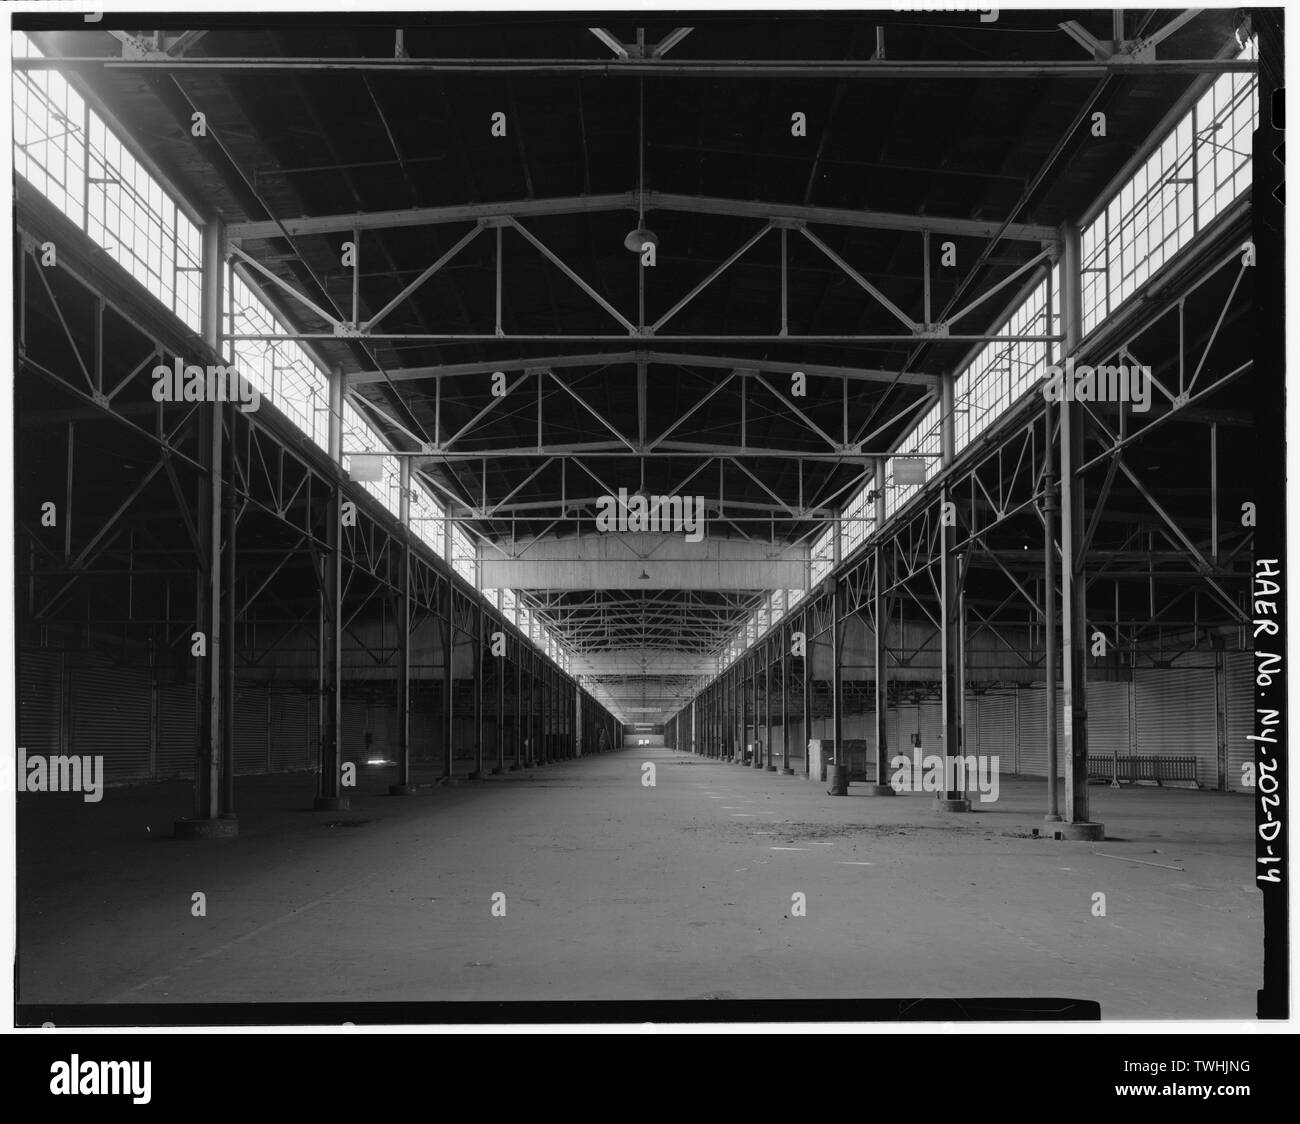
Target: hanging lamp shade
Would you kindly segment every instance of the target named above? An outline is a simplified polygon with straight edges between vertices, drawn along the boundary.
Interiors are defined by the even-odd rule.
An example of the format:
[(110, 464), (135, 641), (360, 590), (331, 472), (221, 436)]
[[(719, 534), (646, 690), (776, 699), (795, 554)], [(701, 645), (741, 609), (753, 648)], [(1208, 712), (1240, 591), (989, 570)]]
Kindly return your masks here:
[(635, 253), (641, 253), (647, 243), (657, 249), (658, 243), (657, 235), (647, 228), (640, 226), (629, 232), (625, 237), (624, 244), (627, 249)]

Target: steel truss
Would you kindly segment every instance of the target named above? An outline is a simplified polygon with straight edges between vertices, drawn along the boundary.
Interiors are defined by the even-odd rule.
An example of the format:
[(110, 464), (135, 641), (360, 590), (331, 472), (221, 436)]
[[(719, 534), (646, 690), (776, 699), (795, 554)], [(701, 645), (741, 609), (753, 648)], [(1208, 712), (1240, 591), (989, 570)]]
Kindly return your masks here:
[[(158, 652), (182, 660), (196, 628), (225, 643), (220, 668), (212, 651), (196, 675), (215, 720), (200, 719), (200, 817), (231, 812), (234, 682), (315, 634), (307, 648), (318, 656), (317, 689), (323, 711), (337, 710), (342, 688), (341, 644), (348, 642), (374, 666), (401, 670), (402, 784), (409, 780), (409, 634), (428, 622), (443, 632), (444, 718), (450, 728), (454, 695), (453, 647), (469, 644), (477, 671), (473, 708), (478, 771), (484, 771), (483, 684), (494, 685), (501, 717), (509, 666), (516, 668), (515, 708), (531, 708), (516, 725), (516, 763), (526, 743), (538, 764), (594, 749), (600, 728), (604, 745), (617, 744), (617, 723), (576, 681), (544, 657), (514, 625), (338, 467), (264, 400), (255, 414), (225, 404), (148, 402), (146, 368), (158, 363), (222, 363), (220, 350), (143, 308), (124, 273), (104, 258), (82, 257), (80, 236), (66, 237), (59, 216), (23, 211), (16, 306), (19, 378), (41, 382), (67, 405), (21, 417), (25, 426), (59, 427), (66, 435), (68, 472), (58, 542), (39, 523), (40, 511), (20, 510), (18, 522), (27, 634), (81, 633), (88, 643), (111, 646), (116, 625), (124, 650)], [(78, 457), (94, 450), (107, 426), (116, 435), (114, 447), (153, 450), (138, 479), (109, 515), (81, 511), (72, 473)], [(336, 800), (340, 732), (336, 720), (322, 722), (321, 795)], [(374, 643), (373, 624), (390, 618), (406, 622), (394, 647)], [(60, 247), (55, 285), (39, 260), (39, 245), (53, 236)], [(505, 656), (485, 655), (490, 632), (505, 637)], [(72, 532), (89, 522), (95, 527), (75, 552)], [(504, 767), (504, 723), (498, 721), (497, 766)], [(337, 518), (342, 503), (355, 504), (355, 520)], [(451, 773), (453, 745), (445, 741), (444, 774)], [(294, 596), (286, 597), (287, 580), (300, 580)], [(580, 706), (586, 715), (581, 731), (574, 723)]]
[[(875, 791), (886, 783), (885, 705), (896, 691), (888, 670), (906, 666), (910, 653), (888, 638), (908, 620), (929, 629), (922, 642), (954, 635), (961, 689), (975, 682), (961, 664), (970, 640), (983, 632), (1018, 663), (1056, 682), (1056, 622), (1062, 606), (1070, 608), (1063, 575), (1071, 571), (1077, 586), (1076, 654), (1086, 647), (1095, 629), (1108, 635), (1115, 658), (1131, 666), (1171, 666), (1184, 654), (1205, 650), (1209, 628), (1247, 625), (1252, 528), (1221, 525), (1217, 443), (1218, 428), (1250, 425), (1249, 417), (1211, 404), (1217, 395), (1252, 370), (1251, 360), (1214, 352), (1223, 327), (1250, 311), (1245, 259), (1250, 201), (1240, 200), (1202, 237), (1201, 246), (1130, 298), (1122, 310), (1085, 341), (1075, 336), (1070, 354), (1081, 364), (1149, 364), (1160, 407), (1145, 414), (1089, 402), (1075, 403), (1076, 449), (1057, 477), (1058, 449), (1064, 443), (1062, 414), (1035, 391), (886, 521), (882, 493), (876, 493), (876, 528), (858, 550), (729, 667), (722, 669), (679, 714), (703, 715), (695, 752), (734, 758), (734, 725), (745, 718), (735, 687), (787, 662), (790, 633), (797, 629), (831, 649), (830, 708), (835, 743), (839, 743), (843, 627), (854, 615), (863, 617), (872, 636), (877, 750)], [(1209, 536), (1199, 535), (1162, 504), (1128, 454), (1173, 423), (1204, 427), (1209, 437), (1199, 449), (1210, 461)], [(1100, 527), (1125, 527), (1112, 511), (1116, 484), (1121, 478), (1149, 505), (1149, 516), (1104, 549), (1095, 545)], [(1126, 620), (1110, 613), (1110, 601), (1119, 606), (1121, 583), (1136, 580), (1150, 583), (1150, 614)], [(1215, 284), (1227, 291), (1219, 308), (1189, 320), (1188, 303)], [(1087, 827), (1087, 803), (1068, 771), (1066, 820)], [(1077, 713), (1065, 747), (1070, 771), (1087, 748)], [(1068, 555), (1054, 513), (1072, 508), (1075, 531)], [(1153, 357), (1142, 346), (1172, 325), (1174, 344)], [(814, 714), (810, 673), (805, 670), (804, 716)], [(1056, 705), (1048, 698), (1049, 741), (1056, 746)], [(1026, 526), (1036, 526), (1041, 548), (1024, 544)], [(1055, 785), (1049, 785), (1049, 818), (1059, 819)], [(974, 573), (980, 576), (982, 598), (965, 595)], [(951, 564), (956, 572), (953, 588), (946, 589), (942, 571)], [(945, 528), (944, 503), (956, 518)], [(1083, 500), (1084, 477), (1096, 484)]]
[[(514, 341), (617, 342), (640, 338), (671, 342), (911, 342), (922, 340), (1037, 342), (1059, 342), (1060, 336), (1024, 334), (1005, 335), (960, 329), (959, 323), (992, 296), (1046, 263), (1058, 250), (1050, 230), (1010, 223), (1000, 236), (1045, 243), (1037, 253), (976, 298), (936, 321), (929, 306), (930, 272), (929, 238), (932, 233), (963, 233), (986, 238), (998, 236), (1003, 224), (849, 212), (829, 208), (795, 207), (644, 192), (646, 204), (698, 214), (735, 215), (763, 220), (763, 225), (654, 321), (647, 323), (643, 298), (634, 319), (614, 306), (599, 290), (519, 220), (515, 213), (558, 214), (623, 209), (643, 194), (626, 196), (588, 197), (331, 217), (241, 225), (245, 242), (339, 229), (349, 231), (355, 246), (352, 287), (355, 295), (361, 274), (361, 230), (441, 224), (484, 211), (467, 231), (374, 314), (362, 320), (354, 299), (352, 319), (332, 313), (267, 267), (232, 238), (226, 250), (252, 276), (266, 279), (329, 329), (278, 333), (233, 333), (229, 339), (254, 341), (358, 339), (417, 342)], [(512, 333), (502, 323), (501, 293), (505, 270), (501, 231), (512, 230), (592, 300), (623, 331), (603, 333)], [(390, 332), (380, 330), (380, 322), (409, 299), (485, 230), (495, 230), (496, 328), (486, 333)], [(770, 334), (670, 333), (664, 327), (769, 233), (776, 232), (781, 244), (779, 290), (773, 303), (780, 317)], [(800, 334), (789, 331), (787, 298), (788, 234), (801, 235), (843, 275), (854, 282), (872, 302), (900, 324), (904, 331)], [(919, 232), (916, 250), (924, 275), (922, 307), (911, 314), (901, 308), (810, 229), (809, 224), (875, 228)], [(879, 372), (879, 377), (898, 378), (902, 372)]]

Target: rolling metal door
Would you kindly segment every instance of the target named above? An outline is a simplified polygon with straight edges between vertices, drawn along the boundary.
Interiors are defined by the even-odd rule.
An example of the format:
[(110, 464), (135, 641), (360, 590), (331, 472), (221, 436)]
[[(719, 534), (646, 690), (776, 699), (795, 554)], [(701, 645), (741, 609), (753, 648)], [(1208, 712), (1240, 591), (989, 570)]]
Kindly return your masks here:
[(267, 693), (265, 687), (237, 689), (235, 695), (234, 718), (234, 762), (236, 774), (265, 773), (268, 768), (267, 738), (268, 734)]
[(70, 688), (72, 715), (72, 735), (67, 752), (80, 755), (102, 755), (104, 759), (104, 779), (110, 782), (148, 778), (151, 770), (150, 749), (150, 685), (147, 673), (135, 669), (115, 668), (76, 668), (71, 671)]
[(1252, 792), (1252, 788), (1243, 783), (1243, 766), (1255, 762), (1255, 743), (1247, 740), (1255, 731), (1255, 705), (1254, 660), (1252, 652), (1227, 652), (1225, 656), (1224, 672), (1226, 695), (1226, 712), (1227, 786), (1230, 791)]
[(979, 696), (972, 693), (966, 693), (963, 700), (964, 710), (963, 747), (964, 754), (981, 754)]
[(1014, 773), (1019, 771), (1017, 756), (1016, 694), (1005, 693), (1001, 694), (984, 694), (979, 701), (980, 727), (980, 753), (999, 758), (999, 771), (1003, 773)]
[(156, 774), (159, 779), (172, 778), (194, 778), (198, 738), (195, 688), (194, 684), (166, 684), (159, 687), (159, 704), (158, 759)]
[[(867, 737), (867, 716), (863, 714), (845, 714), (842, 718), (842, 732), (846, 741), (857, 740), (861, 741)], [(780, 734), (779, 724), (774, 715), (774, 721), (771, 741), (775, 744), (779, 744)], [(760, 733), (764, 728), (760, 723)]]
[(309, 734), (307, 713), (309, 696), (304, 692), (296, 690), (273, 690), (270, 695), (270, 768), (276, 771), (296, 770), (306, 768), (311, 757), (308, 738)]
[(1197, 760), (1197, 778), (1202, 787), (1216, 788), (1218, 780), (1217, 753), (1218, 740), (1215, 672), (1210, 669), (1142, 669), (1134, 672), (1134, 700), (1137, 742), (1132, 751), (1141, 754), (1195, 755)]
[(55, 755), (61, 753), (63, 699), (61, 653), (55, 652), (26, 650), (19, 654), (18, 728), (20, 745), (30, 754)]
[[(475, 758), (475, 735), (473, 682), (457, 679), (453, 693), (455, 734), (454, 739), (455, 761), (463, 764), (467, 772)], [(547, 729), (554, 726), (554, 694), (548, 691), (546, 705)], [(542, 737), (549, 739), (555, 735), (544, 731)], [(550, 747), (554, 744), (548, 740), (546, 744)]]
[[(897, 752), (911, 756), (911, 747), (913, 747), (913, 735), (920, 732), (920, 708), (916, 706), (898, 707), (898, 736), (894, 744), (897, 748)], [(924, 752), (930, 752), (930, 747), (921, 742)]]
[(865, 740), (869, 772), (874, 776), (872, 763), (875, 759), (876, 745), (875, 710), (867, 710), (862, 717), (863, 728), (860, 736)]
[(1087, 685), (1088, 751), (1090, 755), (1130, 754), (1130, 684), (1126, 682), (1099, 682)]
[(306, 694), (307, 755), (307, 767), (311, 769), (318, 769), (320, 761), (320, 696), (318, 692), (313, 691)]
[(1018, 731), (1020, 751), (1019, 772), (1024, 775), (1045, 777), (1047, 773), (1046, 702), (1046, 693), (1043, 689), (1031, 688), (1019, 691), (1018, 704)]
[(394, 698), (381, 696), (371, 701), (368, 713), (368, 728), (372, 737), (369, 756), (389, 760), (396, 760), (399, 750), (397, 734), (397, 710)]
[[(1041, 686), (1022, 690), (1018, 694), (1019, 772), (1024, 775), (1047, 776), (1047, 716), (1046, 691)], [(1063, 691), (1058, 687), (1057, 698), (1057, 777), (1064, 778), (1066, 769)]]
[(342, 721), (340, 761), (358, 763), (364, 763), (368, 754), (365, 736), (369, 728), (367, 701), (363, 698), (351, 698), (345, 697), (342, 702)]
[[(411, 756), (413, 761), (431, 761), (435, 759), (435, 732), (437, 720), (436, 703), (432, 687), (427, 685), (412, 684), (411, 743)], [(513, 762), (513, 743), (507, 742), (507, 756)]]
[(921, 733), (921, 745), (925, 754), (940, 754), (944, 753), (943, 736), (943, 719), (941, 702), (927, 701), (919, 704), (919, 726)]

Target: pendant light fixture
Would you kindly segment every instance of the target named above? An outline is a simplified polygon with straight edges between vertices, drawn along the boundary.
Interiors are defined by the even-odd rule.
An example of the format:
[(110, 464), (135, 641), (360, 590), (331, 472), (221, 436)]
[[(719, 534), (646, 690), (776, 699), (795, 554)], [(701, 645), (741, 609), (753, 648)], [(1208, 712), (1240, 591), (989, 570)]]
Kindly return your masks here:
[(638, 79), (639, 89), (638, 124), (638, 226), (625, 236), (624, 244), (627, 249), (640, 255), (648, 243), (657, 249), (658, 239), (654, 232), (646, 228), (644, 214), (644, 194), (645, 190), (644, 171), (645, 138), (644, 132), (644, 77)]

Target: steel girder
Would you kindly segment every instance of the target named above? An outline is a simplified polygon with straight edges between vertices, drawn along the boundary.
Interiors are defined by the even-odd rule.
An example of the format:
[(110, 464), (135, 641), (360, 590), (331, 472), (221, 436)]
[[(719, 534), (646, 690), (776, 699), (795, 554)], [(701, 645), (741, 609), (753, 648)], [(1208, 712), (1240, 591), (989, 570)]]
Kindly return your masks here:
[(97, 56), (67, 56), (63, 57), (13, 59), (15, 70), (36, 70), (97, 68), (149, 72), (248, 72), (252, 71), (379, 72), (394, 74), (579, 74), (606, 77), (763, 78), (817, 77), (832, 79), (902, 79), (1038, 78), (1050, 76), (1093, 79), (1147, 72), (1167, 76), (1254, 72), (1255, 63), (1243, 60), (1142, 58), (1130, 56), (1079, 62), (1051, 60), (945, 62), (936, 60), (831, 62), (820, 60), (700, 60), (680, 61), (658, 60), (582, 61), (570, 59), (449, 59), (305, 57), (293, 58), (234, 57), (120, 58)]
[[(934, 322), (926, 302), (915, 312), (905, 311), (807, 227), (810, 221), (844, 225), (845, 213), (806, 208), (810, 218), (771, 218), (652, 323), (646, 323), (643, 307), (633, 317), (619, 310), (563, 258), (523, 224), (504, 203), (502, 213), (477, 219), (463, 235), (373, 315), (363, 321), (354, 306), (352, 318), (330, 311), (258, 261), (242, 247), (232, 244), (229, 250), (244, 267), (271, 282), (329, 329), (271, 333), (233, 333), (231, 340), (360, 339), (418, 342), (509, 341), (623, 342), (652, 339), (661, 342), (813, 342), (970, 341), (1060, 342), (1057, 335), (1021, 334), (1002, 336), (992, 332), (960, 329), (957, 323), (1013, 282), (1044, 266), (1056, 250), (1050, 244), (979, 296)], [(515, 333), (500, 324), (499, 295), (497, 327), (492, 333), (382, 331), (377, 326), (389, 313), (415, 295), (421, 286), (487, 229), (512, 230), (587, 295), (623, 331), (595, 332)], [(902, 331), (792, 334), (786, 323), (786, 290), (783, 282), (774, 302), (781, 312), (771, 334), (737, 333), (666, 332), (664, 327), (771, 231), (801, 233), (840, 273), (856, 284), (874, 304), (898, 321)], [(928, 220), (916, 219), (913, 227), (921, 236), (917, 247), (929, 288)], [(759, 206), (716, 201), (702, 213), (722, 214)], [(279, 219), (262, 230), (262, 237), (289, 237)], [(981, 222), (978, 237), (997, 237), (1002, 224)], [(504, 268), (499, 236), (494, 259), (499, 292)], [(700, 214), (699, 200), (681, 196), (678, 208)], [(787, 238), (781, 237), (782, 278), (788, 253)], [(354, 292), (362, 258), (357, 251), (353, 264)], [(561, 209), (576, 208), (575, 202), (556, 201)], [(360, 238), (359, 227), (353, 226), (354, 238)]]
[[(44, 235), (34, 214), (22, 230), (17, 307), (20, 374), (38, 378), (68, 400), (70, 408), (31, 418), (34, 424), (90, 425), (104, 423), (155, 452), (157, 459), (76, 555), (52, 549), (38, 529), (20, 517), (20, 528), (30, 544), (26, 577), (34, 592), (28, 603), (33, 619), (59, 625), (58, 609), (74, 583), (124, 577), (133, 582), (163, 574), (192, 580), (195, 560), (202, 561), (200, 528), (190, 518), (182, 478), (201, 479), (207, 471), (199, 446), (198, 422), (208, 415), (196, 405), (166, 413), (161, 403), (143, 411), (127, 390), (151, 360), (164, 363), (183, 353), (189, 360), (221, 358), (179, 330), (151, 324), (148, 316), (101, 291), (116, 266), (85, 267), (76, 254), (76, 239), (60, 240), (59, 284), (66, 288), (56, 294), (34, 254)], [(274, 527), (281, 546), (240, 545), (237, 554), (244, 589), (232, 619), (285, 629), (259, 651), (256, 631), (246, 632), (245, 667), (255, 667), (312, 617), (285, 604), (275, 590), (276, 579), (297, 567), (317, 573), (330, 545), (325, 500), (334, 488), (356, 506), (356, 525), (340, 527), (342, 632), (377, 598), (400, 597), (405, 587), (403, 568), (407, 531), (362, 488), (341, 478), (325, 453), (305, 441), (265, 400), (256, 414), (227, 410), (221, 420), (228, 493), (233, 499), (236, 525), (257, 518), (261, 540)], [(506, 635), (518, 658), (533, 651), (529, 640), (423, 543), (411, 542), (410, 599), (414, 619), (446, 619), (449, 590), (453, 633), (475, 640), (481, 616)], [(163, 511), (143, 511), (144, 525), (181, 521), (184, 545), (132, 546), (129, 555), (111, 553), (147, 486), (169, 484), (176, 505)], [(111, 319), (114, 339), (132, 338), (145, 358), (111, 383), (106, 381), (101, 328), (94, 333), (89, 351), (69, 323), (83, 324), (87, 307), (98, 324)], [(195, 620), (179, 587), (161, 618), (132, 614), (129, 588), (127, 615), (113, 622), (163, 629), (159, 641), (170, 648), (186, 638)], [(66, 355), (59, 357), (33, 351), (39, 332), (48, 334), (51, 322), (60, 326)], [(396, 661), (398, 650), (374, 651), (354, 632), (351, 639), (380, 666)], [(43, 578), (59, 582), (39, 604), (34, 589)], [(161, 567), (135, 562), (159, 554), (171, 563)], [(101, 560), (129, 563), (97, 567)], [(76, 494), (69, 483), (69, 508)]]
[[(1241, 200), (1206, 233), (1202, 249), (1164, 275), (1155, 294), (1136, 293), (1122, 311), (1085, 341), (1079, 360), (1095, 364), (1138, 361), (1139, 341), (1166, 322), (1174, 322), (1176, 347), (1151, 365), (1155, 387), (1168, 406), (1143, 415), (1125, 411), (1119, 418), (1105, 405), (1080, 403), (1088, 437), (1076, 473), (1104, 473), (1085, 520), (1082, 550), (1087, 559), (1085, 584), (1091, 594), (1086, 628), (1108, 628), (1112, 643), (1130, 659), (1165, 666), (1196, 647), (1197, 632), (1214, 622), (1243, 623), (1250, 617), (1241, 600), (1250, 576), (1240, 565), (1254, 538), (1250, 528), (1213, 525), (1208, 538), (1199, 538), (1167, 510), (1124, 453), (1173, 423), (1241, 427), (1247, 418), (1204, 405), (1252, 369), (1249, 360), (1208, 361), (1223, 324), (1250, 306), (1244, 284), (1243, 239), (1248, 236), (1248, 200)], [(1044, 400), (1032, 394), (890, 518), (836, 571), (806, 597), (798, 610), (812, 640), (830, 634), (832, 583), (844, 592), (843, 616), (869, 613), (878, 595), (900, 610), (905, 602), (938, 632), (939, 566), (942, 524), (937, 491), (944, 487), (958, 514), (952, 548), (966, 569), (1003, 582), (1003, 590), (987, 602), (967, 599), (966, 610), (973, 619), (969, 638), (986, 632), (1032, 668), (1045, 665), (1045, 647), (1026, 653), (999, 634), (999, 627), (1042, 628), (1049, 586), (1041, 578), (1044, 550), (998, 543), (999, 532), (1018, 521), (1033, 520), (1041, 529), (1047, 494)], [(1115, 479), (1122, 476), (1146, 502), (1158, 533), (1133, 526), (1118, 548), (1093, 546), (1097, 527), (1115, 518), (1109, 501)], [(1168, 590), (1145, 618), (1106, 617), (1099, 599), (1103, 586), (1126, 577), (1166, 583)], [(1228, 294), (1209, 320), (1191, 321), (1183, 313), (1189, 299), (1217, 279)], [(1200, 590), (1216, 609), (1174, 618), (1173, 611), (1193, 599)], [(891, 663), (903, 663), (907, 653), (887, 646)], [(1056, 424), (1051, 423), (1052, 441), (1060, 440)], [(1159, 549), (1145, 539), (1160, 535)], [(748, 652), (766, 641), (765, 633)]]

